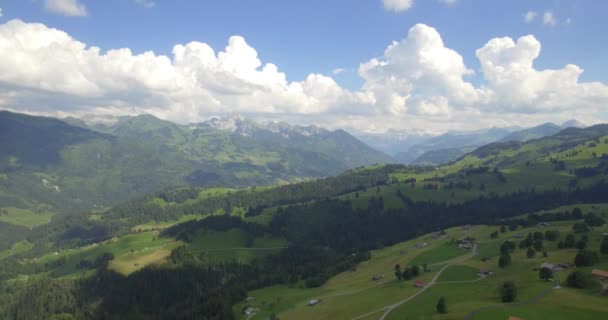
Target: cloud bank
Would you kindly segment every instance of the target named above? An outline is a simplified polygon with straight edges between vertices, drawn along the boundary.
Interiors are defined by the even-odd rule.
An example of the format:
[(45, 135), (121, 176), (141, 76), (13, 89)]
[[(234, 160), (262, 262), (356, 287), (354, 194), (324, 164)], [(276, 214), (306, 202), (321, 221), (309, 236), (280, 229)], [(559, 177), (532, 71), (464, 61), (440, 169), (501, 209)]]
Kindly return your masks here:
[[(259, 118), (286, 120), (301, 123), (314, 123), (334, 127), (348, 127), (375, 131), (391, 128), (451, 128), (464, 129), (490, 125), (527, 124), (521, 122), (523, 113), (530, 123), (546, 120), (562, 120), (573, 117), (592, 123), (597, 121), (598, 115), (606, 115), (603, 108), (608, 102), (608, 86), (599, 82), (580, 82), (581, 68), (570, 64), (555, 70), (537, 70), (533, 62), (540, 56), (541, 44), (534, 36), (529, 35), (515, 40), (507, 37), (492, 39), (475, 52), (482, 68), (479, 75), (465, 65), (463, 57), (453, 49), (446, 47), (438, 31), (424, 24), (418, 24), (411, 28), (406, 37), (387, 46), (383, 55), (361, 63), (358, 72), (364, 83), (359, 90), (348, 90), (342, 87), (330, 76), (312, 73), (301, 81), (289, 81), (275, 64), (261, 62), (255, 49), (241, 36), (230, 37), (224, 50), (216, 51), (206, 43), (196, 42), (175, 45), (170, 56), (158, 55), (152, 52), (136, 54), (126, 47), (104, 51), (97, 47), (84, 44), (62, 31), (41, 24), (13, 20), (0, 25), (0, 108), (31, 113), (59, 115), (150, 113), (162, 118), (185, 123), (198, 121), (220, 113), (239, 113)], [(482, 84), (475, 85), (471, 80), (475, 76), (483, 78)]]

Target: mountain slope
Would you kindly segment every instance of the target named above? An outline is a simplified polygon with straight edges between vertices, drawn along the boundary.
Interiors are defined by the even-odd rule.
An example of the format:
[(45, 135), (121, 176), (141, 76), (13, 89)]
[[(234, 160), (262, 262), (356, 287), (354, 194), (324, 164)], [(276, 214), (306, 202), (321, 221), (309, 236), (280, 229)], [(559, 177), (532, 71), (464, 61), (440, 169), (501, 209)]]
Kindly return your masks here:
[(72, 118), (67, 120), (70, 124), (56, 119), (0, 112), (0, 197), (3, 207), (13, 207), (39, 212), (70, 212), (109, 206), (122, 201), (171, 186), (189, 185), (212, 186), (246, 186), (275, 184), (299, 179), (332, 175), (354, 167), (391, 161), (390, 157), (372, 149), (343, 131), (329, 131), (314, 127), (293, 127), (283, 124), (276, 130), (249, 122), (252, 131), (237, 131), (225, 130), (204, 124), (184, 126), (146, 115), (105, 119), (101, 122), (89, 123)]
[(560, 126), (556, 125), (552, 123), (546, 123), (541, 125), (526, 129), (520, 131), (514, 132), (505, 137), (500, 140), (503, 141), (516, 141), (525, 142), (534, 139), (542, 138), (543, 137), (553, 135), (564, 129)]

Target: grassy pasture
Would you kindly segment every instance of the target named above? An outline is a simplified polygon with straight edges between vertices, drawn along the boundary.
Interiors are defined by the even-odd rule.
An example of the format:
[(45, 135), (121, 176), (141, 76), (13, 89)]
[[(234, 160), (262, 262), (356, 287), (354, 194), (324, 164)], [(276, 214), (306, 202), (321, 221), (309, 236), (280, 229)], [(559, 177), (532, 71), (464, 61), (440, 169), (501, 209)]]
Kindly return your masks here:
[[(434, 286), (389, 313), (388, 319), (462, 319), (472, 311), (481, 308), (486, 308), (472, 319), (506, 319), (508, 315), (515, 315), (527, 319), (547, 319), (542, 315), (550, 315), (558, 319), (599, 319), (608, 316), (608, 305), (605, 298), (597, 295), (598, 289), (576, 290), (564, 287), (552, 291), (555, 282), (539, 280), (537, 268), (544, 262), (556, 263), (561, 262), (572, 263), (577, 249), (557, 250), (557, 242), (543, 241), (549, 257), (543, 257), (540, 252), (533, 258), (527, 258), (524, 250), (518, 248), (512, 255), (512, 265), (504, 270), (497, 267), (497, 260), (500, 244), (508, 239), (517, 243), (521, 240), (513, 235), (550, 229), (559, 231), (562, 239), (571, 231), (572, 222), (552, 222), (547, 229), (538, 226), (500, 233), (498, 239), (490, 239), (490, 233), (500, 228), (496, 226), (475, 226), (471, 229), (453, 228), (446, 230), (447, 235), (439, 240), (427, 235), (373, 252), (371, 260), (361, 263), (354, 272), (344, 272), (332, 278), (320, 288), (304, 289), (300, 283), (293, 286), (278, 286), (251, 291), (249, 295), (257, 299), (249, 305), (258, 308), (258, 313), (250, 319), (266, 319), (273, 311), (282, 319), (353, 319), (364, 320), (379, 319), (383, 313), (380, 309), (414, 294), (418, 289), (413, 287), (413, 281), (397, 281), (393, 273), (395, 264), (403, 266), (435, 263), (428, 273), (424, 273), (418, 278), (429, 282), (444, 262), (467, 253), (450, 242), (454, 239), (461, 239), (468, 236), (478, 239), (478, 255), (447, 267)], [(501, 304), (498, 289), (499, 285), (506, 280), (514, 280), (518, 287), (517, 303), (525, 302), (550, 289), (548, 296), (528, 305)], [(597, 228), (589, 234), (589, 248), (596, 250), (599, 246), (599, 239), (605, 228)], [(449, 312), (445, 315), (436, 314), (435, 307), (440, 296), (445, 296)], [(478, 269), (488, 269), (495, 274), (480, 280), (477, 275)], [(324, 302), (313, 307), (308, 306), (307, 301), (313, 298), (321, 298)], [(563, 282), (574, 267), (555, 274)], [(608, 255), (593, 268), (608, 268)], [(416, 250), (415, 243), (427, 242), (429, 246)], [(233, 309), (238, 313), (248, 304), (242, 302)], [(371, 281), (372, 275), (380, 275), (384, 279), (377, 282)], [(489, 262), (480, 261), (482, 256), (491, 257)], [(580, 268), (584, 272), (590, 272), (590, 268)], [(554, 309), (563, 313), (547, 312)], [(576, 234), (577, 240), (582, 235)]]
[(13, 224), (27, 227), (31, 228), (47, 224), (51, 221), (51, 219), (54, 214), (50, 212), (42, 212), (38, 213), (31, 210), (12, 207), (7, 207), (5, 208), (1, 208), (5, 213), (0, 215), (0, 221)]

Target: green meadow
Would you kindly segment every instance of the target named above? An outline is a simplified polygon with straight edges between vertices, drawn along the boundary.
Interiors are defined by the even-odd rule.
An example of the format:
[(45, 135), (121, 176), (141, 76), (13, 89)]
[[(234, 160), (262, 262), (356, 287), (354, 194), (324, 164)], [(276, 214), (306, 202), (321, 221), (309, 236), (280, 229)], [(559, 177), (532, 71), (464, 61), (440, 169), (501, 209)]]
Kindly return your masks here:
[[(554, 290), (555, 280), (545, 281), (539, 279), (538, 268), (543, 262), (572, 264), (577, 249), (557, 249), (557, 241), (543, 241), (549, 256), (545, 257), (539, 252), (534, 258), (527, 258), (525, 250), (517, 248), (512, 254), (512, 264), (503, 270), (497, 266), (500, 244), (508, 239), (517, 243), (521, 240), (513, 236), (536, 231), (558, 230), (562, 239), (571, 232), (574, 221), (550, 222), (548, 227), (537, 226), (499, 233), (499, 239), (491, 239), (489, 235), (500, 227), (494, 226), (474, 226), (470, 231), (460, 227), (448, 229), (444, 237), (435, 240), (430, 234), (379, 250), (373, 251), (371, 259), (358, 265), (356, 269), (339, 274), (319, 288), (307, 289), (300, 283), (289, 286), (275, 286), (252, 291), (248, 294), (256, 300), (250, 303), (242, 302), (234, 307), (235, 313), (240, 314), (244, 306), (253, 306), (258, 312), (250, 319), (265, 319), (274, 313), (281, 319), (350, 319), (363, 320), (380, 319), (389, 306), (416, 294), (421, 289), (413, 287), (414, 279), (422, 280), (428, 283), (442, 267), (447, 265), (433, 286), (391, 311), (385, 319), (462, 319), (469, 315), (473, 319), (506, 319), (511, 315), (527, 319), (546, 319), (546, 315), (558, 319), (598, 319), (608, 316), (608, 303), (605, 297), (598, 295), (600, 286), (583, 290), (568, 288), (563, 285), (567, 276), (575, 267), (558, 272), (553, 276), (561, 279), (562, 287)], [(429, 264), (429, 271), (412, 280), (399, 282), (394, 275), (394, 265), (407, 266)], [(518, 288), (517, 300), (512, 304), (501, 303), (497, 287), (505, 281), (514, 281)], [(476, 256), (458, 247), (453, 240), (474, 237), (478, 244)], [(598, 251), (601, 236), (608, 228), (604, 227), (595, 229), (589, 233), (588, 247)], [(440, 296), (445, 297), (449, 312), (443, 316), (434, 309)], [(608, 256), (603, 256), (601, 262), (593, 267), (608, 269)], [(491, 276), (480, 278), (478, 273), (481, 268), (493, 272)], [(308, 306), (309, 299), (321, 299), (321, 304)], [(417, 249), (416, 244), (426, 242), (428, 246)], [(378, 282), (371, 279), (376, 275), (383, 277)], [(584, 272), (590, 272), (591, 267), (579, 268)], [(482, 261), (482, 257), (490, 258), (487, 262)], [(582, 210), (591, 210), (591, 205)], [(544, 297), (537, 299), (544, 292)], [(582, 235), (576, 234), (577, 239)], [(593, 207), (600, 208), (599, 204)]]
[(13, 224), (27, 227), (31, 228), (46, 224), (50, 222), (52, 217), (54, 214), (50, 212), (42, 211), (44, 212), (35, 212), (31, 210), (27, 209), (23, 209), (14, 207), (8, 207), (4, 208), (0, 208), (2, 212), (0, 215), (0, 221)]

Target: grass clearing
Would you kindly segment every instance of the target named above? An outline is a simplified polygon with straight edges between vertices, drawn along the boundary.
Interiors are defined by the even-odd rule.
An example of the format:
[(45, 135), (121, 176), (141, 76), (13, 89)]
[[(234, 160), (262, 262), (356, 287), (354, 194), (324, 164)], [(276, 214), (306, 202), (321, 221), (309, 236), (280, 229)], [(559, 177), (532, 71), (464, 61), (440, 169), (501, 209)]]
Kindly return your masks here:
[(1, 259), (20, 253), (26, 252), (30, 250), (33, 246), (31, 243), (26, 240), (22, 240), (13, 244), (10, 249), (0, 251), (0, 259)]
[(441, 275), (438, 280), (439, 282), (462, 281), (472, 281), (477, 280), (480, 278), (478, 274), (479, 270), (470, 266), (462, 265), (452, 265), (445, 269), (445, 270)]
[(449, 243), (445, 243), (435, 247), (430, 250), (425, 251), (419, 255), (414, 259), (411, 262), (412, 265), (420, 265), (427, 264), (429, 265), (453, 259), (463, 255), (469, 252), (468, 250), (460, 248), (457, 244), (453, 243)]
[(157, 230), (161, 230), (167, 228), (171, 226), (185, 222), (202, 218), (202, 216), (193, 214), (188, 214), (190, 215), (185, 215), (181, 217), (177, 220), (169, 221), (165, 221), (161, 222), (151, 221), (147, 223), (134, 226), (131, 231), (139, 232), (144, 231)]
[(224, 232), (208, 231), (203, 231), (198, 233), (187, 247), (188, 251), (194, 254), (203, 255), (207, 258), (223, 261), (230, 260), (245, 262), (257, 257), (279, 252), (282, 249), (287, 246), (287, 242), (283, 238), (269, 237), (256, 237), (249, 239), (243, 231), (237, 229), (233, 229)]
[(114, 259), (110, 262), (110, 267), (115, 270), (122, 273), (127, 274), (153, 263), (161, 263), (171, 250), (182, 243), (169, 238), (160, 238), (153, 232), (142, 232), (127, 235), (100, 243), (78, 248), (55, 253), (44, 256), (39, 259), (40, 262), (45, 263), (54, 261), (59, 265), (50, 274), (54, 277), (74, 277), (85, 274), (90, 270), (86, 269), (79, 269), (78, 265), (83, 259), (92, 262), (99, 256), (106, 252), (114, 255)]
[(42, 212), (38, 213), (31, 210), (18, 208), (14, 207), (8, 207), (4, 208), (1, 208), (0, 221), (8, 223), (27, 227), (31, 228), (47, 224), (51, 221), (51, 219), (54, 214), (49, 212)]

